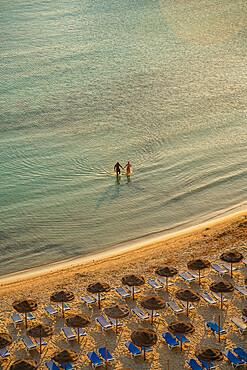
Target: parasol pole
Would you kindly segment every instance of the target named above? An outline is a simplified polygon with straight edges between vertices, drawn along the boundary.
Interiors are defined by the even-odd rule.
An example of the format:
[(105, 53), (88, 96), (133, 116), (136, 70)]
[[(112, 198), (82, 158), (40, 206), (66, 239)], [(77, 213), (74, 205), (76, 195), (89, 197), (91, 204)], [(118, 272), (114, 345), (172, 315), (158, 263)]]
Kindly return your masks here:
[(208, 369), (210, 370), (210, 361), (209, 364)]
[(40, 329), (40, 355), (42, 351), (41, 346), (41, 326)]
[(107, 370), (107, 338), (105, 341), (105, 360), (106, 358), (105, 363), (105, 367)]
[(189, 301), (187, 299), (187, 316), (188, 318), (188, 313)]
[(201, 284), (200, 277), (200, 269), (199, 272), (199, 286)]
[(100, 291), (98, 294), (98, 307), (100, 310)]
[(232, 263), (230, 263), (231, 267), (231, 279), (233, 275), (232, 272)]
[(167, 370), (169, 370), (169, 359), (167, 359)]
[(221, 291), (221, 310), (223, 307), (223, 298), (222, 300), (223, 296), (223, 293)]
[(145, 354), (146, 351), (145, 350), (146, 347), (144, 347), (144, 361), (146, 359)]
[(219, 328), (218, 333), (219, 341), (220, 343), (220, 314), (219, 317), (218, 324)]
[(62, 300), (62, 316), (64, 319), (64, 302)]
[(181, 334), (181, 352), (182, 350), (182, 332)]
[(166, 289), (168, 292), (168, 277), (166, 277)]
[(27, 329), (27, 313), (25, 311), (24, 315), (25, 321), (25, 325)]
[(132, 298), (134, 301), (134, 285), (132, 288)]
[(153, 324), (153, 310), (151, 310), (151, 324)]
[(117, 333), (118, 323), (118, 319), (116, 317), (116, 335)]
[(79, 328), (79, 326), (77, 329), (78, 329), (78, 345), (80, 341)]

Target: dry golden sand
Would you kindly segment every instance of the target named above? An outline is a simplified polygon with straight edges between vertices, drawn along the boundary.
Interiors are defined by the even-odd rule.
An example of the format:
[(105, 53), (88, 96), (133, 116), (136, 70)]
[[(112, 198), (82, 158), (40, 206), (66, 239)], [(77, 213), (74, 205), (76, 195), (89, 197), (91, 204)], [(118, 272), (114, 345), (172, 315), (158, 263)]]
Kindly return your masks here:
[[(13, 338), (13, 343), (9, 348), (12, 360), (29, 356), (39, 361), (40, 367), (44, 370), (44, 363), (50, 359), (56, 349), (71, 348), (78, 352), (80, 360), (75, 363), (75, 369), (91, 368), (85, 354), (105, 345), (105, 339), (108, 339), (108, 348), (117, 361), (108, 368), (119, 369), (123, 368), (142, 369), (167, 369), (167, 358), (170, 362), (170, 369), (185, 369), (185, 361), (194, 357), (195, 349), (204, 346), (212, 346), (223, 350), (238, 346), (245, 348), (246, 344), (246, 338), (230, 325), (230, 317), (240, 316), (242, 308), (246, 306), (246, 301), (235, 291), (227, 296), (228, 302), (222, 311), (219, 306), (209, 307), (201, 300), (187, 318), (185, 314), (179, 315), (179, 319), (192, 322), (196, 329), (195, 334), (187, 336), (191, 341), (182, 353), (177, 349), (170, 351), (162, 339), (161, 334), (167, 331), (167, 325), (178, 318), (168, 309), (161, 311), (153, 326), (148, 322), (139, 323), (132, 315), (123, 320), (123, 327), (117, 335), (111, 330), (105, 333), (96, 325), (95, 318), (103, 313), (104, 308), (111, 302), (122, 302), (115, 292), (115, 288), (121, 286), (121, 278), (126, 274), (136, 273), (144, 276), (146, 280), (155, 278), (155, 268), (166, 264), (176, 267), (181, 272), (187, 270), (187, 262), (191, 259), (197, 257), (207, 258), (212, 262), (220, 262), (219, 257), (222, 252), (236, 248), (246, 256), (247, 236), (247, 212), (238, 214), (193, 230), (119, 254), (68, 268), (34, 276), (29, 278), (8, 282), (0, 285), (0, 331), (7, 331)], [(28, 355), (21, 343), (21, 338), (27, 334), (24, 328), (15, 329), (11, 321), (10, 316), (15, 313), (12, 307), (13, 300), (27, 298), (37, 299), (39, 306), (38, 310), (34, 313), (38, 321), (54, 325), (55, 332), (52, 338), (48, 340), (48, 346), (41, 355), (36, 351)], [(60, 289), (68, 289), (74, 292), (76, 299), (69, 304), (72, 312), (85, 313), (91, 316), (92, 324), (86, 329), (87, 335), (80, 345), (72, 342), (68, 344), (61, 335), (60, 331), (65, 322), (60, 316), (53, 320), (45, 314), (43, 307), (50, 304), (50, 296), (52, 292)], [(125, 348), (124, 343), (130, 340), (131, 331), (143, 326), (148, 328), (152, 327), (158, 333), (158, 342), (153, 348), (153, 352), (148, 354), (145, 363), (142, 356), (132, 359)], [(87, 294), (86, 288), (89, 283), (98, 281), (106, 282), (111, 285), (111, 291), (105, 295), (104, 305), (100, 311), (97, 307), (88, 308), (79, 298)], [(236, 285), (243, 285), (246, 273), (245, 266), (241, 263), (232, 280), (228, 274), (222, 278), (211, 269), (206, 271), (206, 276), (200, 287), (194, 282), (190, 284), (191, 288), (199, 292), (209, 291), (208, 285), (214, 281), (224, 280), (229, 281)], [(228, 334), (226, 338), (219, 343), (214, 336), (205, 332), (204, 323), (210, 320), (217, 321), (220, 313), (223, 328), (227, 330)], [(167, 294), (163, 289), (155, 293), (167, 301), (175, 298), (175, 290), (188, 286), (178, 277), (174, 277), (174, 285)], [(155, 294), (145, 283), (142, 289), (142, 294), (134, 301), (128, 299), (126, 302), (130, 309), (137, 306), (141, 296)], [(231, 369), (230, 365), (224, 360), (218, 365), (220, 369)], [(7, 369), (10, 361), (2, 362), (2, 369)]]

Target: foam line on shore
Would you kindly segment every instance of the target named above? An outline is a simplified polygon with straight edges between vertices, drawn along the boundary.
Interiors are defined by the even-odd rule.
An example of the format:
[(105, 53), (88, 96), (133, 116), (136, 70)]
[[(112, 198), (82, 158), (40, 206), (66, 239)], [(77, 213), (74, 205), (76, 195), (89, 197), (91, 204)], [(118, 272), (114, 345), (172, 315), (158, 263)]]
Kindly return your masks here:
[(29, 278), (33, 276), (43, 274), (61, 269), (79, 265), (85, 263), (94, 261), (120, 254), (136, 248), (140, 248), (152, 243), (161, 241), (187, 233), (202, 228), (207, 227), (213, 224), (221, 222), (229, 218), (243, 214), (247, 211), (246, 205), (240, 205), (225, 211), (218, 214), (214, 214), (206, 220), (200, 223), (191, 225), (186, 227), (180, 225), (164, 232), (164, 231), (142, 237), (132, 241), (124, 242), (113, 247), (109, 248), (97, 253), (93, 253), (52, 263), (47, 264), (5, 275), (0, 276), (0, 284), (11, 282), (22, 279)]

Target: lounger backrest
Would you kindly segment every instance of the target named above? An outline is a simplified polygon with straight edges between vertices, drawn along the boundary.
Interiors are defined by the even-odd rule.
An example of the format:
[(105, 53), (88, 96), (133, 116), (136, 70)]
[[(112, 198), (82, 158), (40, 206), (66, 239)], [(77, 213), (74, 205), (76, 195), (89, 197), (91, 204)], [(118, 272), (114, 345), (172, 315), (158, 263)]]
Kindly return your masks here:
[(195, 359), (190, 359), (192, 360), (187, 361), (188, 364), (192, 370), (202, 370), (203, 368), (197, 363)]
[[(106, 349), (104, 346), (103, 348), (99, 348), (99, 350), (98, 350), (103, 359), (106, 360), (106, 355), (105, 357), (106, 353)], [(107, 348), (107, 359), (108, 361), (112, 361), (114, 359), (108, 350)]]
[(101, 326), (104, 327), (111, 327), (112, 325), (108, 322), (104, 316), (99, 316), (101, 317), (97, 317), (96, 319)]
[(175, 346), (180, 344), (179, 343), (171, 334), (172, 333), (167, 332), (163, 334), (162, 335), (162, 336), (167, 343), (171, 346)]
[(130, 293), (126, 291), (123, 287), (120, 287), (116, 289), (116, 292), (122, 297), (130, 297)]
[(54, 315), (59, 313), (58, 312), (53, 306), (46, 306), (48, 307), (44, 307), (45, 311), (50, 315)]
[(232, 350), (244, 361), (247, 361), (247, 354), (242, 348), (238, 347)]
[(242, 321), (242, 320), (237, 317), (233, 317), (235, 318), (231, 318), (231, 320), (236, 326), (242, 330), (246, 330), (247, 329), (247, 325), (243, 322)]
[(244, 364), (244, 361), (239, 359), (229, 350), (224, 352), (223, 352), (226, 357), (227, 357), (229, 361), (236, 365), (239, 364)]
[(62, 327), (62, 329), (61, 329), (66, 337), (67, 338), (69, 339), (77, 337), (76, 336), (75, 334), (70, 327)]
[(95, 351), (87, 353), (87, 356), (93, 364), (102, 364), (103, 366), (103, 361), (100, 359)]
[(133, 342), (129, 341), (130, 342), (125, 343), (125, 345), (130, 352), (134, 354), (141, 354), (141, 350), (139, 350), (139, 348), (134, 345)]
[(49, 361), (45, 363), (45, 365), (48, 370), (60, 370), (59, 368), (54, 361)]
[(136, 314), (139, 318), (143, 320), (148, 319), (149, 316), (143, 311), (138, 307), (137, 307), (133, 309), (132, 308), (132, 312)]
[(179, 307), (175, 301), (170, 301), (166, 303), (168, 304), (167, 305), (175, 312), (183, 312), (184, 310), (183, 308)]
[(6, 349), (8, 348), (1, 348), (0, 351), (0, 356), (1, 358), (5, 358), (10, 356), (10, 352)]
[(206, 292), (200, 294), (201, 296), (207, 303), (211, 304), (215, 304), (218, 302), (213, 298), (212, 297), (212, 296)]

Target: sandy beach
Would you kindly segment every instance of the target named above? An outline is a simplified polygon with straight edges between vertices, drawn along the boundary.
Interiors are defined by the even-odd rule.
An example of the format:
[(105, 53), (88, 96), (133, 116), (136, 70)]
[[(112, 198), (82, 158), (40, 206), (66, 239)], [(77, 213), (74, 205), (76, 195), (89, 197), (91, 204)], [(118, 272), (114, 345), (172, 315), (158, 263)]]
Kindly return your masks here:
[[(104, 314), (104, 308), (114, 302), (123, 302), (115, 292), (116, 288), (122, 286), (121, 279), (124, 275), (133, 273), (142, 275), (146, 281), (157, 278), (154, 271), (157, 267), (165, 265), (176, 267), (181, 272), (187, 271), (187, 261), (199, 257), (207, 259), (211, 262), (220, 262), (219, 257), (225, 251), (236, 249), (246, 257), (247, 237), (247, 212), (243, 212), (217, 221), (160, 241), (147, 244), (131, 250), (107, 257), (25, 278), (5, 282), (0, 285), (1, 311), (1, 331), (8, 332), (13, 338), (13, 342), (8, 348), (11, 354), (11, 360), (2, 362), (0, 369), (8, 369), (9, 363), (22, 357), (30, 357), (36, 359), (43, 370), (45, 362), (50, 360), (53, 354), (57, 349), (70, 348), (75, 350), (79, 355), (79, 360), (74, 363), (75, 369), (92, 368), (85, 354), (104, 346), (107, 337), (108, 349), (116, 360), (108, 367), (115, 369), (129, 368), (134, 369), (167, 369), (167, 359), (169, 359), (170, 369), (185, 369), (185, 361), (191, 358), (195, 358), (194, 354), (196, 349), (203, 346), (211, 346), (223, 350), (230, 349), (234, 347), (246, 348), (246, 340), (230, 322), (231, 317), (241, 317), (241, 311), (246, 305), (246, 301), (236, 290), (232, 293), (225, 295), (228, 300), (221, 311), (218, 304), (209, 308), (204, 301), (200, 300), (188, 317), (184, 314), (179, 315), (179, 319), (191, 322), (196, 328), (195, 333), (188, 336), (190, 342), (182, 352), (178, 349), (169, 350), (161, 335), (167, 331), (167, 325), (178, 318), (168, 309), (162, 310), (152, 326), (148, 320), (141, 324), (131, 315), (122, 320), (123, 326), (117, 335), (112, 329), (103, 334), (100, 328), (95, 322), (95, 318)], [(26, 330), (23, 326), (15, 328), (11, 320), (10, 316), (16, 313), (12, 307), (13, 300), (31, 298), (38, 301), (38, 310), (33, 313), (37, 320), (35, 322), (43, 322), (54, 326), (54, 335), (48, 340), (48, 344), (41, 355), (35, 350), (28, 355), (21, 342), (21, 338), (26, 336)], [(53, 292), (62, 289), (71, 290), (75, 295), (75, 300), (69, 303), (70, 312), (77, 313), (85, 313), (91, 317), (92, 321), (91, 325), (86, 328), (87, 335), (79, 345), (76, 341), (67, 343), (61, 333), (61, 329), (64, 325), (64, 320), (60, 315), (53, 320), (45, 314), (43, 307), (50, 305), (50, 297)], [(124, 345), (130, 338), (132, 331), (140, 327), (153, 328), (158, 335), (158, 340), (151, 353), (147, 354), (145, 363), (142, 355), (132, 359)], [(201, 286), (196, 282), (190, 283), (190, 288), (200, 293), (209, 291), (210, 282), (223, 280), (229, 281), (234, 285), (244, 285), (244, 279), (247, 275), (246, 268), (243, 263), (239, 263), (233, 277), (228, 274), (222, 277), (211, 269), (206, 270)], [(97, 281), (109, 283), (111, 287), (111, 292), (105, 294), (101, 310), (96, 307), (90, 308), (83, 304), (80, 297), (88, 294), (86, 289), (89, 284)], [(177, 276), (171, 279), (174, 283), (167, 293), (164, 288), (155, 292), (146, 284), (141, 287), (142, 293), (136, 297), (135, 301), (127, 298), (126, 303), (130, 309), (139, 306), (140, 297), (156, 294), (168, 301), (176, 298), (174, 293), (180, 288), (184, 288), (188, 285)], [(219, 313), (221, 317), (221, 325), (227, 332), (227, 336), (219, 343), (213, 335), (206, 332), (203, 324), (207, 321), (218, 321)], [(224, 359), (217, 367), (221, 369), (231, 369), (230, 364)]]

